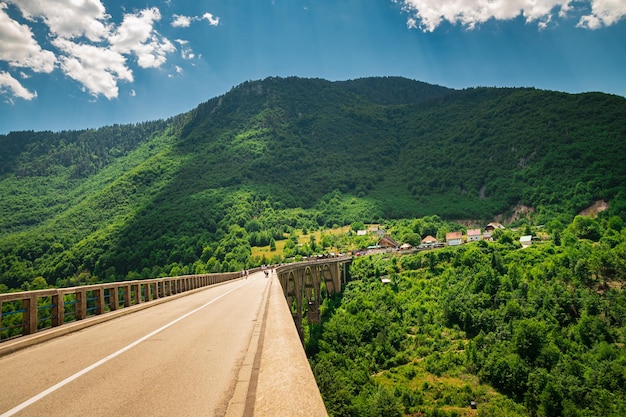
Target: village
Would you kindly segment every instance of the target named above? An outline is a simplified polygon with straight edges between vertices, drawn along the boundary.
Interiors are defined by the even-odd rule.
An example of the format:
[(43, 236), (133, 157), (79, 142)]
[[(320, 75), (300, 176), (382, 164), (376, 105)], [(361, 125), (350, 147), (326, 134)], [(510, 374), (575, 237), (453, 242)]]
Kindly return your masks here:
[[(460, 231), (447, 232), (443, 242), (430, 235), (423, 238), (419, 246), (414, 246), (408, 243), (399, 243), (388, 234), (384, 229), (376, 227), (370, 230), (358, 230), (356, 235), (364, 235), (368, 233), (375, 233), (379, 238), (376, 244), (354, 252), (354, 256), (360, 256), (388, 252), (399, 251), (408, 253), (418, 251), (445, 247), (446, 246), (459, 246), (468, 243), (480, 241), (493, 241), (493, 234), (494, 230), (506, 230), (502, 224), (495, 222), (491, 222), (485, 226), (484, 230), (478, 228), (468, 229), (465, 235)], [(522, 248), (530, 247), (533, 243), (533, 235), (522, 235), (519, 240)]]

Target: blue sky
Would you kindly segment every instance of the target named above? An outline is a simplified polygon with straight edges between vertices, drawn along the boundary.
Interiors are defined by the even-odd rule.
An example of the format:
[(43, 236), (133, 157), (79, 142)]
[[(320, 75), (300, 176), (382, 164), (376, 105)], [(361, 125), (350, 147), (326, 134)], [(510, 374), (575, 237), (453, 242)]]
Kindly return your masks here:
[(118, 123), (130, 123), (166, 118), (189, 110), (243, 82), (273, 76), (296, 76), (343, 80), (372, 76), (400, 76), (459, 89), (477, 86), (524, 86), (575, 93), (597, 91), (626, 96), (626, 0), (178, 0), (0, 0), (0, 134), (16, 130), (58, 130), (92, 128)]

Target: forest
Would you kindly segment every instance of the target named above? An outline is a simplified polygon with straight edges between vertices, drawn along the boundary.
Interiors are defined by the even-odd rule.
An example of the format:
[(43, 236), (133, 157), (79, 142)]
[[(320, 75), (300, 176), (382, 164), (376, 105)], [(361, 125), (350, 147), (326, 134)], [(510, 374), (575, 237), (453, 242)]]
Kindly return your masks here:
[[(542, 416), (626, 416), (626, 229), (620, 217), (597, 219), (578, 216), (567, 227), (554, 223), (548, 228), (549, 238), (522, 250), (517, 238), (524, 230), (503, 232), (495, 242), (482, 241), (402, 256), (388, 254), (355, 258), (350, 269), (352, 277), (342, 294), (326, 301), (322, 308), (322, 324), (308, 326), (306, 348), (330, 416)], [(420, 228), (418, 219), (408, 227)]]
[(246, 82), (190, 111), (165, 120), (76, 131), (48, 132), (13, 132), (0, 138), (0, 291), (52, 286), (63, 286), (191, 273), (231, 271), (282, 259), (275, 253), (266, 258), (252, 256), (252, 247), (287, 239), (294, 230), (316, 230), (358, 222), (373, 223), (396, 219), (437, 216), (448, 221), (490, 221), (499, 216), (506, 219), (519, 204), (533, 209), (529, 222), (538, 225), (555, 220), (567, 225), (584, 208), (601, 199), (609, 204), (609, 214), (626, 218), (626, 167), (621, 158), (626, 152), (626, 99), (601, 93), (569, 94), (525, 88), (475, 88), (455, 90), (397, 77), (371, 78), (338, 82), (315, 79), (270, 77), (264, 80)]

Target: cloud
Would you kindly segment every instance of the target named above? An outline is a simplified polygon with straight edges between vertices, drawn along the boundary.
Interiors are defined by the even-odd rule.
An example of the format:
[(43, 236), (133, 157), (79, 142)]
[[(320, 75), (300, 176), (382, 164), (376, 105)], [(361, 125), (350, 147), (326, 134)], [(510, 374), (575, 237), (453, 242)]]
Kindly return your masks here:
[[(133, 82), (133, 74), (127, 59), (133, 56), (140, 68), (158, 68), (167, 61), (167, 55), (176, 51), (176, 47), (155, 29), (155, 24), (161, 20), (161, 13), (155, 6), (132, 13), (125, 14), (120, 24), (111, 23), (111, 18), (100, 0), (6, 0), (0, 1), (0, 62), (5, 62), (11, 67), (28, 69), (32, 71), (49, 73), (59, 68), (68, 77), (80, 83), (83, 90), (94, 96), (102, 95), (109, 99), (118, 97), (118, 82), (123, 81)], [(37, 95), (20, 89), (21, 85), (7, 72), (3, 77), (2, 94), (13, 92), (14, 96), (31, 99)], [(48, 28), (47, 39), (54, 48), (46, 50), (41, 47), (31, 28), (34, 24)], [(6, 12), (11, 3), (24, 19), (22, 23), (15, 20)]]
[(193, 19), (191, 17), (179, 15), (173, 15), (173, 20), (171, 24), (172, 27), (188, 27), (190, 26)]
[(109, 34), (110, 26), (107, 22), (110, 17), (106, 12), (104, 5), (98, 0), (57, 0), (53, 1), (45, 0), (7, 0), (19, 8), (23, 16), (27, 19), (33, 21), (40, 19), (48, 26), (52, 35), (65, 38), (72, 38), (84, 36), (91, 41), (100, 41)]
[(11, 67), (28, 68), (36, 72), (50, 73), (54, 70), (56, 62), (56, 58), (53, 52), (42, 49), (35, 39), (30, 27), (19, 23), (9, 17), (5, 10), (6, 5), (0, 2), (0, 38), (2, 41), (0, 44), (0, 61), (6, 61)]
[(591, 14), (582, 16), (577, 26), (590, 29), (597, 29), (606, 26), (613, 25), (626, 16), (626, 3), (622, 0), (596, 0), (592, 2)]
[(135, 54), (140, 67), (145, 68), (158, 67), (165, 63), (167, 54), (175, 51), (176, 49), (170, 41), (160, 35), (153, 27), (155, 22), (161, 20), (161, 14), (157, 8), (149, 8), (141, 11), (135, 14), (126, 14), (121, 25), (117, 29), (108, 39), (111, 44), (113, 50), (125, 54)]
[(454, 24), (460, 24), (472, 30), (478, 25), (492, 19), (501, 20), (508, 20), (523, 16), (527, 24), (536, 22), (540, 29), (546, 28), (553, 19), (555, 15), (562, 18), (567, 16), (574, 10), (580, 10), (582, 6), (591, 8), (591, 14), (581, 17), (578, 26), (591, 29), (614, 24), (626, 15), (626, 2), (621, 0), (476, 0), (391, 0), (401, 4), (409, 16), (407, 23), (408, 28), (419, 28), (426, 32), (432, 32), (445, 21)]
[(219, 17), (217, 17), (210, 13), (205, 13), (201, 18), (208, 21), (210, 25), (215, 26), (217, 26), (219, 23)]
[[(20, 82), (11, 76), (8, 72), (0, 71), (0, 94), (8, 94), (14, 97), (23, 99), (27, 100), (31, 100), (37, 97), (37, 93), (28, 91), (27, 89), (22, 86)], [(11, 98), (8, 99), (11, 104), (13, 102)]]
[(174, 15), (171, 24), (172, 27), (181, 27), (185, 28), (190, 26), (192, 22), (203, 20), (208, 21), (210, 25), (215, 26), (219, 25), (220, 18), (212, 14), (207, 12), (201, 16), (194, 16)]
[(189, 45), (189, 41), (180, 39), (176, 39), (175, 42), (179, 44), (181, 53), (181, 57), (186, 60), (190, 60), (194, 58), (195, 54)]
[(81, 44), (65, 39), (59, 38), (52, 41), (55, 46), (65, 54), (60, 57), (62, 69), (67, 76), (81, 83), (88, 92), (95, 96), (101, 94), (110, 99), (118, 97), (118, 80), (133, 82), (133, 74), (126, 64), (126, 58), (120, 53), (110, 49), (87, 44)]

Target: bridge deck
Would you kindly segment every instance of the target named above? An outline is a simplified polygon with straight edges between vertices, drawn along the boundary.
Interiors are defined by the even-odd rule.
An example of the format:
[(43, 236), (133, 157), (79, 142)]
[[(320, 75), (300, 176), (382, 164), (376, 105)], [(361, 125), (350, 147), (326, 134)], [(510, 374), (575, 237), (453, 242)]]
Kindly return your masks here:
[(326, 412), (300, 343), (280, 285), (275, 277), (267, 280), (262, 273), (255, 273), (247, 280), (237, 280), (209, 288), (45, 342), (15, 352), (0, 358), (0, 385), (4, 388), (0, 400), (0, 417), (17, 416), (64, 415), (98, 416), (102, 415), (171, 416), (224, 415), (228, 416), (261, 415), (324, 416)]

